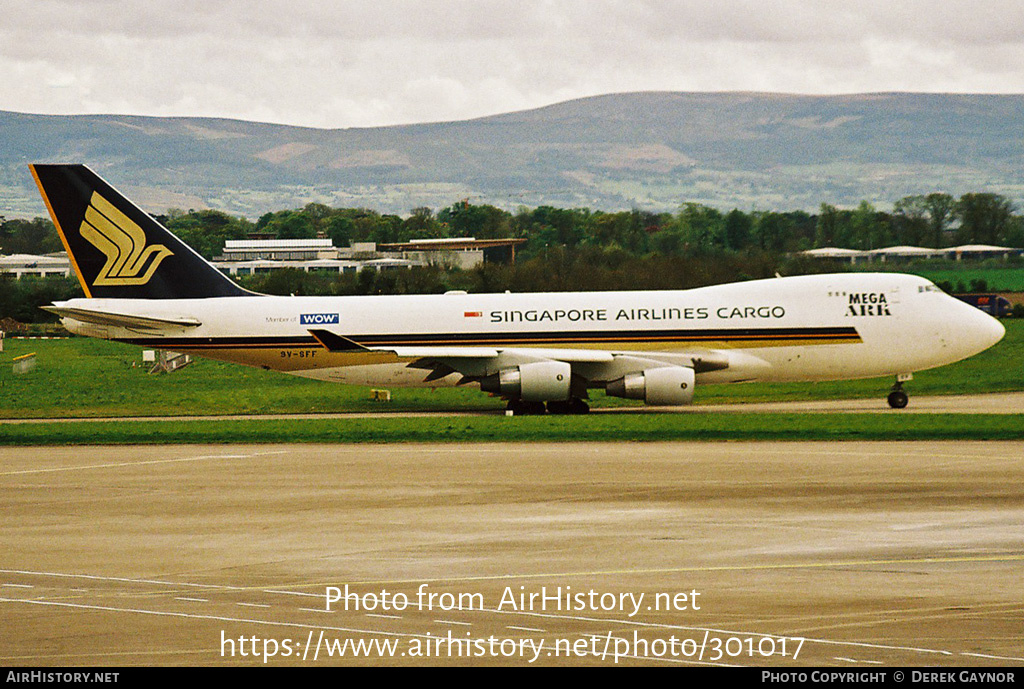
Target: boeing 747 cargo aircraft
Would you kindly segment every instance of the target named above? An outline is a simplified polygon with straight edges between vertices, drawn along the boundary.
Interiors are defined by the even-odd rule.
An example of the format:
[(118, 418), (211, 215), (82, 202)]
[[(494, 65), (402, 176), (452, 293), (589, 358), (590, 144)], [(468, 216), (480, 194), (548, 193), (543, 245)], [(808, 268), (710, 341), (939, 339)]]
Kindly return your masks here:
[(776, 278), (678, 291), (317, 297), (262, 296), (240, 287), (85, 166), (38, 164), (30, 167), (87, 296), (46, 306), (74, 333), (161, 349), (167, 349), (329, 381), (372, 386), (433, 386), (471, 384), (507, 400), (512, 413), (584, 413), (591, 389), (657, 406), (691, 404), (696, 385), (748, 381), (810, 381), (895, 376), (887, 402), (896, 409), (909, 401), (901, 385), (913, 372), (945, 365), (976, 354), (997, 343), (1006, 331), (996, 319), (946, 294), (925, 278), (891, 273), (854, 273)]

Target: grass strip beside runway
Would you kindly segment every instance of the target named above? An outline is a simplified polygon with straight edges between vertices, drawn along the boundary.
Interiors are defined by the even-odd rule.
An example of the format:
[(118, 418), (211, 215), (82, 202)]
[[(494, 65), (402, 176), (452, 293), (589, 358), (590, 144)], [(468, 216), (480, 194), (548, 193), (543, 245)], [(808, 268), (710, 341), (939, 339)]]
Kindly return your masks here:
[(519, 417), (494, 416), (389, 418), (236, 420), (100, 421), (84, 423), (10, 423), (0, 426), (0, 445), (208, 444), (213, 443), (382, 443), (629, 441), (830, 440), (1024, 440), (1024, 414), (989, 414), (813, 413), (809, 414), (761, 413), (698, 414), (668, 414)]
[[(391, 403), (372, 401), (369, 388), (321, 382), (259, 369), (202, 359), (172, 374), (150, 375), (141, 363), (141, 348), (83, 337), (60, 340), (7, 340), (0, 356), (0, 418), (116, 418), (126, 416), (305, 414), (358, 412), (429, 412), (500, 411), (505, 403), (480, 392), (477, 385), (441, 389), (393, 388)], [(959, 394), (966, 395), (1024, 390), (1024, 319), (1007, 319), (1007, 338), (988, 351), (953, 365), (916, 373), (906, 388), (913, 399), (918, 396)], [(695, 404), (710, 404), (872, 398), (883, 401), (893, 381), (891, 376), (874, 379), (809, 383), (747, 383), (735, 385), (696, 385)], [(594, 408), (643, 407), (641, 402), (609, 397), (595, 390), (590, 401)], [(12, 372), (13, 358), (36, 352), (36, 367), (26, 374)]]

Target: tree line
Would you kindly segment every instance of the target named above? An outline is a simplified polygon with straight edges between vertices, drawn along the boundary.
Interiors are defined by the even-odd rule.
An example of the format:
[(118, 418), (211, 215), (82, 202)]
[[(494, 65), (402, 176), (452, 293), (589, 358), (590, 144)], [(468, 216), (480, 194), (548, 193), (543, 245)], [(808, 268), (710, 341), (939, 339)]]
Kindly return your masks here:
[(761, 251), (787, 253), (828, 246), (865, 250), (897, 245), (914, 245), (932, 248), (963, 244), (1001, 244), (1024, 247), (1024, 221), (1008, 198), (994, 193), (968, 193), (958, 198), (942, 193), (903, 197), (888, 211), (879, 210), (867, 201), (850, 210), (823, 203), (817, 213), (794, 211), (784, 212), (734, 209), (726, 212), (698, 203), (686, 203), (675, 213), (635, 210), (615, 212), (555, 208), (547, 206), (510, 212), (493, 206), (462, 201), (436, 212), (426, 207), (415, 208), (406, 218), (365, 209), (335, 209), (315, 202), (301, 209), (269, 212), (253, 223), (215, 211), (173, 211), (163, 218), (167, 226), (209, 258), (220, 252), (226, 239), (239, 239), (255, 234), (279, 238), (329, 237), (337, 247), (357, 242), (395, 243), (413, 240), (458, 237), (528, 239), (519, 252), (530, 258), (554, 247), (620, 249), (636, 256), (654, 255), (669, 256), (704, 255), (709, 253)]
[[(995, 193), (969, 193), (957, 198), (943, 192), (905, 197), (896, 202), (892, 210), (879, 210), (866, 200), (853, 210), (822, 203), (817, 213), (798, 211), (721, 210), (697, 203), (684, 203), (676, 213), (635, 210), (613, 212), (542, 207), (511, 212), (489, 205), (461, 201), (438, 211), (426, 207), (414, 208), (406, 218), (362, 208), (333, 208), (313, 202), (300, 209), (267, 212), (255, 222), (214, 210), (171, 210), (156, 218), (207, 259), (221, 254), (226, 240), (259, 236), (284, 239), (326, 237), (341, 248), (355, 242), (395, 243), (413, 240), (460, 237), (528, 239), (520, 251), (528, 258), (557, 247), (621, 250), (636, 256), (682, 256), (712, 253), (761, 251), (787, 253), (828, 246), (866, 250), (895, 245), (914, 245), (935, 248), (960, 244), (998, 244), (1024, 247), (1024, 216), (1018, 215), (1012, 200)], [(63, 248), (49, 220), (0, 219), (0, 253), (51, 253)]]
[[(364, 270), (356, 274), (326, 274), (287, 270), (241, 278), (248, 288), (271, 294), (364, 294), (435, 293), (457, 288), (472, 292), (646, 289), (681, 289), (739, 280), (846, 268), (799, 257), (798, 251), (830, 245), (861, 250), (908, 244), (935, 248), (963, 244), (1024, 245), (1024, 219), (1009, 199), (994, 193), (970, 193), (959, 197), (938, 193), (902, 198), (889, 211), (880, 211), (867, 201), (850, 210), (823, 203), (817, 213), (733, 210), (725, 212), (702, 204), (686, 203), (673, 213), (636, 210), (612, 212), (544, 206), (511, 212), (489, 205), (461, 201), (438, 211), (423, 207), (414, 209), (405, 218), (368, 209), (334, 208), (313, 202), (302, 208), (266, 213), (255, 222), (214, 210), (171, 210), (156, 218), (206, 258), (219, 257), (227, 240), (258, 236), (281, 239), (327, 237), (338, 247), (358, 242), (394, 243), (418, 239), (459, 237), (528, 239), (518, 250), (515, 264), (487, 263), (467, 271), (429, 267), (399, 271)], [(0, 318), (12, 317), (25, 322), (48, 318), (37, 306), (80, 295), (75, 280), (14, 280), (0, 276)], [(63, 249), (50, 220), (0, 219), (0, 253), (44, 254)]]

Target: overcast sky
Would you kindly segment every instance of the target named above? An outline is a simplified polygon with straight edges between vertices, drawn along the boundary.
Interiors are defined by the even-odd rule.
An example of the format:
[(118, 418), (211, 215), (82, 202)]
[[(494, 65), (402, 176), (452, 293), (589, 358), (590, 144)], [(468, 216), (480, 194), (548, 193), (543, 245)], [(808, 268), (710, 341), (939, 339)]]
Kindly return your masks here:
[(1024, 2), (1013, 0), (485, 0), (0, 0), (0, 110), (55, 114), (103, 113), (224, 117), (329, 128), (456, 120), (531, 108), (585, 96), (628, 91), (769, 91), (820, 94), (896, 91), (1024, 93)]

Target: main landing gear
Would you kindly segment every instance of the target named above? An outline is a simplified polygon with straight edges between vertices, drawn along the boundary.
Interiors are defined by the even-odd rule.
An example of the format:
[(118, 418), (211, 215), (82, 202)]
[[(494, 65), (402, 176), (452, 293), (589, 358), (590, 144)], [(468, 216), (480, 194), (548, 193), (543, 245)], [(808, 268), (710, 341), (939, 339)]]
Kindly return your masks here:
[(509, 401), (506, 410), (515, 416), (524, 415), (542, 415), (546, 413), (555, 414), (585, 414), (589, 412), (589, 406), (584, 400), (577, 398), (573, 398), (563, 401), (548, 401), (545, 408), (544, 402), (513, 399)]
[(894, 384), (887, 398), (888, 405), (894, 409), (903, 409), (908, 405), (909, 399), (908, 395), (903, 389), (902, 383), (911, 379), (912, 376), (909, 374), (897, 376), (897, 380)]
[(547, 411), (551, 414), (587, 414), (590, 410), (589, 405), (583, 400), (579, 398), (572, 398), (565, 401), (551, 401), (547, 403)]

